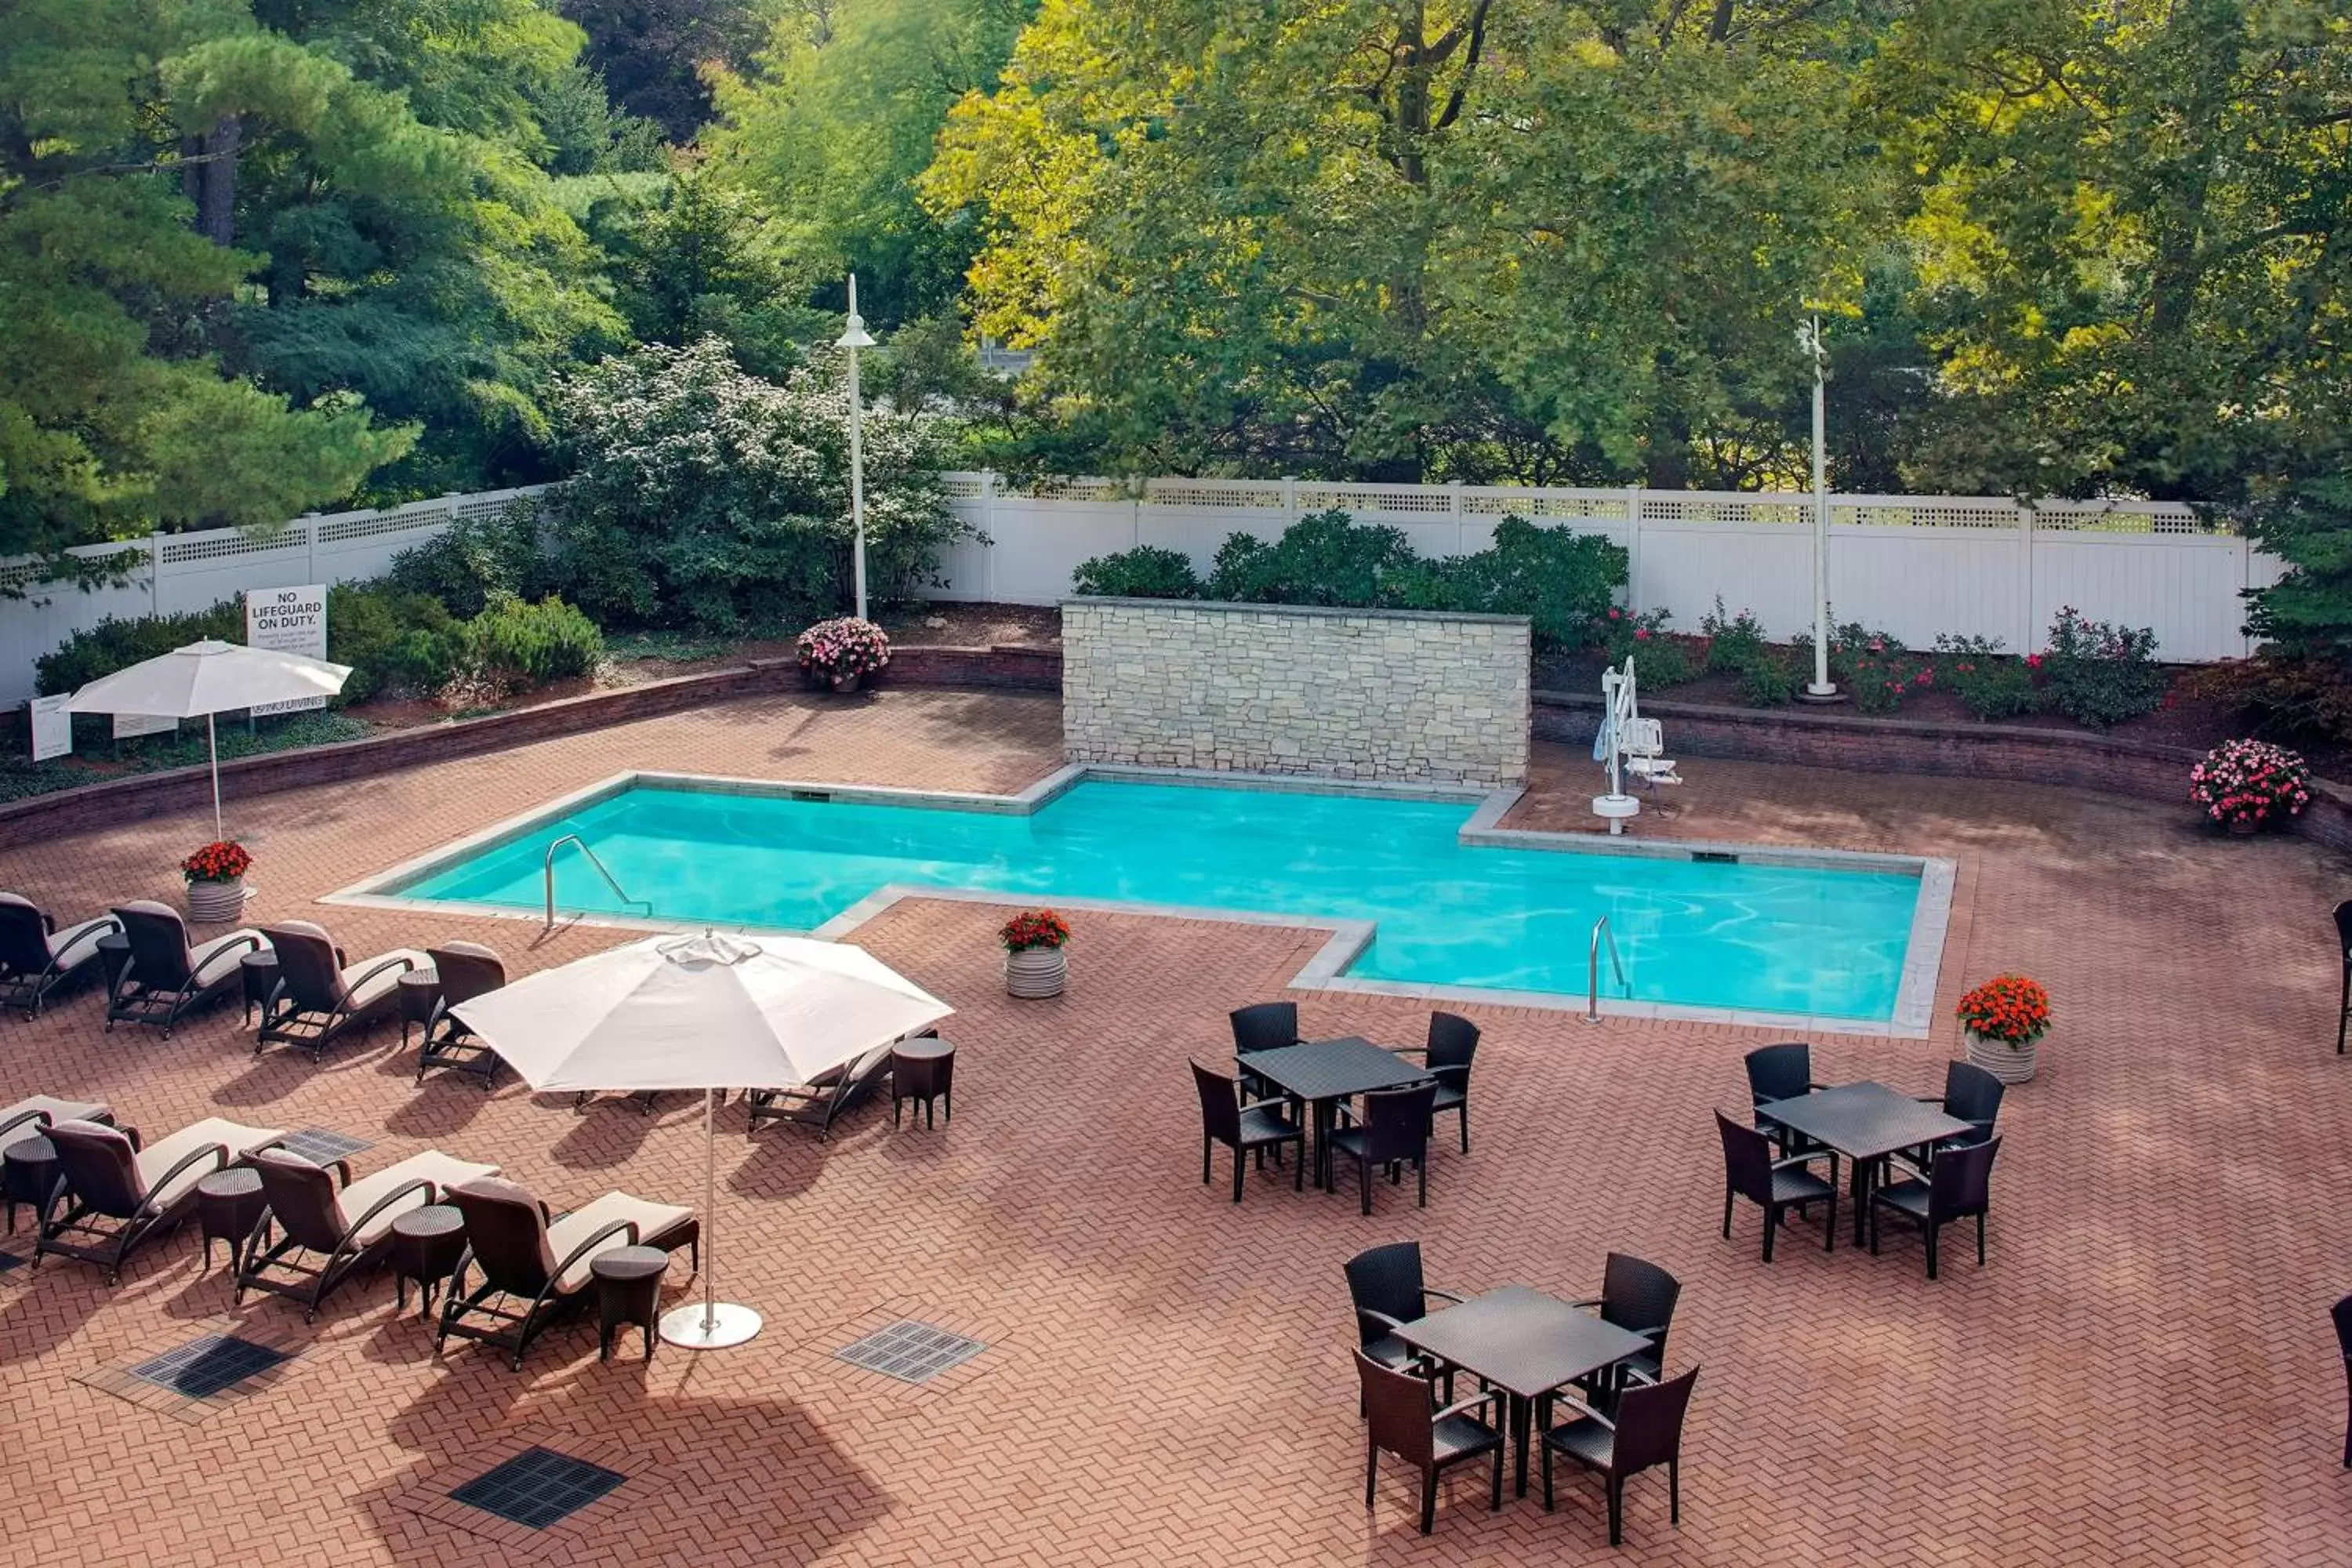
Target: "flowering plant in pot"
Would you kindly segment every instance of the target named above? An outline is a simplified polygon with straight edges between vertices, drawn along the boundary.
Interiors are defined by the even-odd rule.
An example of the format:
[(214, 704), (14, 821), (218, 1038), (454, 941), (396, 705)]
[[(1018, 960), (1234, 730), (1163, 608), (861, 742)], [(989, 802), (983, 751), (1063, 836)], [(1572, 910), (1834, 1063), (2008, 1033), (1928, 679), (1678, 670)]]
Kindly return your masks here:
[(1969, 1038), (1968, 1059), (2006, 1083), (2021, 1083), (2032, 1078), (2038, 1065), (2038, 1041), (2048, 1032), (2053, 1017), (2049, 994), (2038, 982), (2021, 975), (2001, 974), (1969, 990), (1959, 1001), (1956, 1014)]
[(868, 620), (847, 616), (819, 622), (800, 634), (796, 645), (799, 665), (813, 681), (829, 684), (835, 691), (856, 691), (865, 676), (887, 667), (890, 659), (889, 641), (881, 627)]
[(1042, 909), (1021, 911), (999, 929), (999, 939), (1006, 951), (1005, 973), (1008, 994), (1019, 998), (1040, 998), (1061, 994), (1066, 981), (1066, 963), (1063, 949), (1070, 938), (1070, 926), (1053, 910)]
[(253, 861), (249, 852), (235, 841), (215, 841), (204, 846), (183, 859), (180, 868), (187, 885), (187, 899), (191, 917), (203, 923), (235, 919), (241, 913), (245, 898), (242, 879)]
[(2252, 833), (2299, 815), (2310, 803), (2310, 773), (2303, 757), (2294, 751), (2264, 742), (2240, 738), (2219, 745), (2190, 771), (2189, 799), (2202, 809), (2210, 820), (2239, 834)]

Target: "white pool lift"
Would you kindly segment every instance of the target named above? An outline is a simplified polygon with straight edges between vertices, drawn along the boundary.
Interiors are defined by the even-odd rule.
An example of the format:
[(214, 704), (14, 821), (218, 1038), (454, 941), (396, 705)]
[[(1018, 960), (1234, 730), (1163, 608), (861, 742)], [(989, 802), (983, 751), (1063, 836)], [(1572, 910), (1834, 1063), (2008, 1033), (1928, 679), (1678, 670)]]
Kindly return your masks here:
[(1664, 756), (1661, 723), (1639, 715), (1633, 657), (1629, 656), (1622, 668), (1607, 668), (1601, 677), (1604, 709), (1593, 749), (1594, 761), (1606, 763), (1609, 778), (1609, 793), (1592, 798), (1592, 813), (1607, 821), (1612, 836), (1622, 835), (1626, 822), (1640, 813), (1641, 802), (1625, 788), (1630, 778), (1646, 782), (1652, 787), (1681, 784), (1674, 760)]

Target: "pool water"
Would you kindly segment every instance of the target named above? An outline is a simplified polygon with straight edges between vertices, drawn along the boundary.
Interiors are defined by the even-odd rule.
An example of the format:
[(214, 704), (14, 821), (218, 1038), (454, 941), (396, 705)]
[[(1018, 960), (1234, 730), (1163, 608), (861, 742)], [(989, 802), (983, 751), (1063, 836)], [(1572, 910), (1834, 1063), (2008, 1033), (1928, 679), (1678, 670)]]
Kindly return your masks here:
[[(1603, 994), (1660, 1003), (1881, 1021), (1893, 1016), (1921, 880), (1908, 873), (1462, 845), (1457, 837), (1473, 803), (1084, 779), (1030, 816), (637, 786), (387, 891), (415, 899), (541, 909), (544, 847), (565, 833), (579, 833), (625, 889), (663, 919), (812, 931), (888, 882), (1001, 892), (1024, 900), (1086, 898), (1375, 921), (1376, 936), (1346, 972), (1356, 979), (1584, 994), (1592, 924), (1606, 913), (1630, 983), (1618, 987), (1602, 955)], [(643, 914), (616, 897), (584, 858), (567, 849), (557, 859), (558, 906), (593, 913)]]

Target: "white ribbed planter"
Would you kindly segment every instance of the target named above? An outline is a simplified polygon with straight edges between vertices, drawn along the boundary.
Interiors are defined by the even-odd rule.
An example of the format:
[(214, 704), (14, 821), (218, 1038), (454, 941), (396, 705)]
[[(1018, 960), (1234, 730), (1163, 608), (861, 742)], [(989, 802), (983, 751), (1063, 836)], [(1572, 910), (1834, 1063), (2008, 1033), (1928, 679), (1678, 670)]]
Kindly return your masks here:
[(1066, 960), (1061, 948), (1032, 948), (1005, 954), (1005, 984), (1009, 994), (1019, 999), (1040, 999), (1062, 994), (1066, 981)]
[(1990, 1074), (2003, 1083), (2011, 1085), (2026, 1082), (2034, 1077), (2038, 1064), (2038, 1040), (2015, 1047), (1964, 1031), (1968, 1035), (1967, 1059)]
[(190, 881), (186, 885), (186, 899), (191, 919), (199, 923), (223, 923), (239, 919), (242, 914), (246, 895), (242, 879), (236, 879), (226, 881), (207, 880)]

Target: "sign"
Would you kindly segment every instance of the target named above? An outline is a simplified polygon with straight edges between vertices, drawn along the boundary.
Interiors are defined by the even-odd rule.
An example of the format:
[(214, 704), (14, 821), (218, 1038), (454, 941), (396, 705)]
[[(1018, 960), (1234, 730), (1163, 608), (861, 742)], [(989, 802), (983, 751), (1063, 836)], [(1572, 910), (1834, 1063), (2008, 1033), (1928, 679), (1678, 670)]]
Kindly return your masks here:
[[(326, 589), (322, 584), (289, 588), (249, 590), (246, 596), (247, 646), (304, 656), (323, 660), (327, 655)], [(255, 706), (249, 711), (256, 717), (324, 708), (327, 699), (320, 696)]]
[(113, 739), (120, 740), (149, 734), (174, 731), (178, 726), (178, 719), (166, 715), (123, 714), (113, 715)]
[(70, 693), (31, 699), (28, 704), (33, 761), (37, 763), (70, 753), (72, 750), (72, 731), (71, 716), (68, 709), (71, 697)]

